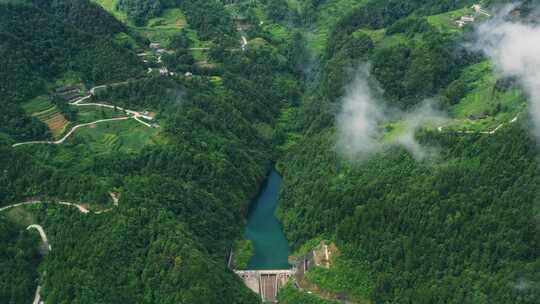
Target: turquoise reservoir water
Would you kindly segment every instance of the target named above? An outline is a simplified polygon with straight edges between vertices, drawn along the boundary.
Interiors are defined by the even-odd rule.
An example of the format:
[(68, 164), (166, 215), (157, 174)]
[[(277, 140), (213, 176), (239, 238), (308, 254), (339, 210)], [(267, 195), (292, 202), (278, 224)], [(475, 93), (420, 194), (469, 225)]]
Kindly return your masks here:
[(279, 192), (282, 181), (282, 179), (276, 171), (272, 170), (263, 187), (261, 192), (251, 206), (249, 211), (247, 227), (245, 233), (246, 238), (252, 241), (254, 248), (254, 254), (250, 260), (248, 265), (248, 269), (286, 269), (290, 268), (288, 261), (288, 242), (283, 232), (282, 226), (274, 214), (278, 204)]

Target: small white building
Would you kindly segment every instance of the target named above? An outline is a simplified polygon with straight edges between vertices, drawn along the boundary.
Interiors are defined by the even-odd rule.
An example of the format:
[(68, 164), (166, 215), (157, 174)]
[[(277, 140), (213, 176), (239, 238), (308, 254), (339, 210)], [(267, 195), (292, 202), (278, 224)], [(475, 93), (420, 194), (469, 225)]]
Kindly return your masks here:
[(169, 75), (169, 71), (168, 71), (167, 67), (163, 67), (159, 69), (160, 75)]
[(150, 48), (154, 49), (158, 49), (160, 48), (160, 44), (158, 43), (150, 43)]
[(476, 19), (472, 16), (462, 16), (458, 21), (457, 19), (456, 23), (460, 28), (466, 25), (466, 24), (473, 23), (475, 20)]
[(482, 6), (480, 4), (476, 4), (471, 7), (473, 9), (474, 9), (477, 14), (482, 14), (488, 16), (488, 17), (491, 16), (486, 10), (482, 9)]

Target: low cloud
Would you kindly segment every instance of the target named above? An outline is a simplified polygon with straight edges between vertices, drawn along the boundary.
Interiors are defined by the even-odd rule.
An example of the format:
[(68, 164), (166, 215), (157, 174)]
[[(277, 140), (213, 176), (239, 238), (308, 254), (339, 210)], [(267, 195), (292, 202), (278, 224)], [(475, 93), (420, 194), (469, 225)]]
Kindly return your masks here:
[(369, 68), (367, 65), (360, 68), (354, 81), (348, 88), (345, 96), (342, 102), (342, 108), (337, 118), (338, 138), (337, 144), (338, 150), (348, 158), (353, 159), (358, 156), (373, 153), (379, 149), (379, 138), (381, 135), (378, 125), (384, 116), (381, 109), (376, 102), (372, 90), (368, 84)]
[(421, 125), (429, 122), (438, 126), (443, 125), (447, 120), (446, 114), (440, 111), (435, 109), (433, 100), (425, 100), (420, 107), (413, 111), (402, 114), (405, 124), (405, 131), (398, 137), (396, 142), (404, 147), (418, 160), (426, 158), (433, 157), (438, 151), (434, 148), (421, 145), (415, 138), (415, 132)]
[(336, 146), (339, 153), (350, 160), (362, 160), (383, 149), (385, 145), (382, 140), (384, 135), (383, 124), (398, 120), (404, 129), (400, 133), (396, 139), (392, 141), (391, 145), (400, 145), (409, 151), (415, 158), (420, 160), (433, 155), (436, 151), (420, 144), (415, 137), (415, 132), (419, 126), (429, 121), (439, 124), (443, 124), (447, 117), (442, 113), (433, 109), (433, 101), (426, 101), (416, 109), (408, 112), (399, 111), (385, 106), (380, 93), (381, 89), (375, 84), (369, 82), (369, 65), (363, 65), (358, 70), (354, 81), (348, 87), (342, 102), (341, 110), (337, 117), (337, 123), (338, 137)]
[(535, 126), (535, 134), (540, 140), (540, 26), (531, 24), (526, 24), (519, 21), (510, 21), (509, 15), (516, 5), (503, 8), (495, 17), (479, 26), (476, 31), (475, 48), (482, 51), (485, 54), (494, 62), (498, 72), (505, 76), (517, 78), (529, 97), (530, 107), (530, 113)]

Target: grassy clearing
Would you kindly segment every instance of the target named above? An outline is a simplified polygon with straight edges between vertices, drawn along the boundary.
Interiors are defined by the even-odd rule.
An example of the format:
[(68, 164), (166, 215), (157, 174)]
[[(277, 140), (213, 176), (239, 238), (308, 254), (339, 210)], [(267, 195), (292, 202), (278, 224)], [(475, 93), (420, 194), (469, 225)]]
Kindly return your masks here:
[(458, 26), (455, 21), (466, 15), (471, 15), (474, 13), (473, 9), (467, 7), (437, 15), (429, 16), (427, 18), (428, 23), (432, 25), (442, 32), (453, 33), (460, 33), (464, 30)]
[(147, 26), (152, 28), (165, 30), (174, 29), (178, 30), (183, 28), (186, 24), (186, 18), (180, 9), (176, 8), (168, 9), (164, 10), (160, 17), (156, 17), (151, 19), (147, 22)]
[(298, 257), (304, 256), (310, 252), (321, 243), (324, 239), (322, 236), (318, 236), (305, 242), (297, 249), (295, 251), (291, 256)]
[(400, 135), (402, 135), (406, 132), (407, 128), (407, 125), (405, 121), (398, 121), (394, 122), (388, 123), (382, 127), (384, 128), (382, 141), (383, 143), (387, 143), (389, 144), (394, 142), (398, 139)]
[(512, 103), (514, 107), (479, 119), (457, 119), (452, 121), (448, 126), (451, 130), (468, 131), (485, 132), (493, 130), (502, 124), (507, 124), (521, 113), (526, 111), (527, 106), (524, 100), (525, 100), (521, 92), (507, 93), (507, 102)]
[(306, 37), (309, 47), (317, 54), (322, 53), (326, 46), (326, 42), (331, 30), (340, 19), (348, 13), (363, 5), (368, 1), (365, 0), (331, 0), (323, 3), (317, 11), (319, 12), (316, 23), (316, 27), (306, 33)]
[(279, 40), (288, 40), (290, 36), (289, 30), (283, 26), (279, 24), (269, 24), (269, 25), (265, 27), (265, 30), (269, 31), (274, 38), (274, 39)]
[(144, 27), (136, 27), (135, 29), (144, 37), (148, 38), (150, 41), (160, 43), (163, 47), (167, 47), (170, 43), (170, 38), (179, 33), (181, 29), (187, 25), (186, 18), (182, 11), (179, 9), (175, 8), (173, 9), (165, 9), (159, 17), (151, 18)]
[(493, 103), (493, 97), (496, 81), (496, 79), (492, 71), (492, 66), (489, 61), (485, 61), (471, 66), (464, 70), (458, 81), (465, 83), (469, 91), (467, 95), (460, 100), (457, 104), (453, 106), (450, 110), (451, 115), (456, 118), (462, 119), (472, 115), (479, 115), (488, 110), (491, 103)]
[(469, 67), (465, 70), (458, 81), (462, 81), (467, 84), (468, 92), (459, 102), (450, 108), (450, 116), (455, 119), (451, 125), (455, 128), (462, 129), (485, 131), (494, 128), (500, 124), (505, 123), (512, 119), (522, 111), (526, 105), (525, 98), (520, 90), (516, 88), (501, 92), (495, 88), (497, 80), (492, 70), (491, 62), (485, 61)]
[(108, 12), (114, 16), (119, 20), (123, 22), (127, 22), (128, 19), (126, 14), (116, 9), (116, 7), (118, 0), (93, 0), (93, 1), (101, 6)]
[[(325, 262), (321, 261), (323, 265), (329, 263), (329, 268), (323, 267), (314, 267), (307, 272), (304, 277), (299, 277), (297, 282), (302, 289), (309, 291), (310, 296), (316, 296), (317, 299), (330, 299), (330, 301), (338, 298), (338, 295), (346, 295), (348, 300), (357, 303), (365, 304), (370, 303), (367, 299), (374, 286), (370, 270), (367, 263), (362, 263), (354, 262), (344, 257), (339, 255), (339, 251), (333, 243), (323, 239), (322, 237), (317, 237), (306, 242), (294, 252), (293, 257), (297, 258), (305, 256), (311, 252), (316, 251), (318, 256), (323, 256), (323, 249), (322, 244), (326, 244), (329, 251), (330, 261)], [(306, 294), (289, 292), (288, 296), (282, 295), (285, 299), (303, 298)], [(315, 302), (314, 303), (325, 303), (327, 302)]]
[(113, 109), (97, 107), (77, 107), (77, 123), (86, 123), (96, 121), (102, 119), (107, 119), (126, 116), (125, 112), (119, 111), (114, 111)]
[[(150, 41), (159, 43), (166, 48), (170, 42), (170, 38), (186, 26), (186, 19), (181, 10), (177, 8), (167, 9), (162, 12), (160, 16), (149, 19), (145, 26), (137, 27), (128, 19), (127, 14), (116, 9), (116, 7), (118, 0), (93, 0), (118, 19), (135, 30), (142, 36), (150, 40)], [(115, 37), (115, 41), (122, 44), (126, 44), (136, 46), (136, 42), (128, 35), (124, 33), (121, 33)]]
[(82, 128), (74, 135), (76, 144), (83, 147), (92, 153), (105, 153), (117, 151), (130, 152), (139, 152), (144, 146), (154, 144), (160, 141), (159, 136), (159, 129), (155, 128), (149, 128), (131, 119), (124, 121), (115, 121), (108, 123), (99, 124), (94, 127)]
[(53, 83), (49, 86), (49, 90), (51, 90), (55, 88), (66, 86), (77, 86), (82, 87), (83, 80), (82, 79), (78, 73), (71, 71), (65, 73)]
[(357, 303), (370, 303), (368, 299), (371, 292), (374, 286), (368, 266), (351, 261), (341, 257), (337, 257), (330, 268), (317, 267), (309, 271), (306, 276), (306, 280), (311, 284), (310, 290), (313, 290), (315, 293), (324, 295), (325, 298), (332, 298), (332, 295), (342, 294), (346, 294), (349, 298)]

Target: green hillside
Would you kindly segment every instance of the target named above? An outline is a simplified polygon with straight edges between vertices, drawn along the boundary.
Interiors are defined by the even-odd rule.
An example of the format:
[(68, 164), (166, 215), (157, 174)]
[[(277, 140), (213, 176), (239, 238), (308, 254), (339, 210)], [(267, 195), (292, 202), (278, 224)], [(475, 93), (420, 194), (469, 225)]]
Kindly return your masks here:
[(142, 70), (134, 53), (118, 45), (102, 33), (109, 30), (110, 36), (125, 29), (124, 26), (95, 6), (86, 1), (78, 1), (79, 7), (73, 2), (54, 1), (54, 2), (40, 2), (36, 5), (24, 4), (0, 3), (0, 26), (2, 65), (0, 76), (3, 80), (0, 89), (0, 96), (6, 103), (7, 111), (0, 114), (6, 117), (2, 121), (21, 120), (25, 123), (12, 122), (2, 126), (2, 131), (20, 140), (43, 138), (47, 136), (45, 127), (22, 112), (18, 104), (48, 91), (48, 87), (70, 74), (74, 73), (89, 85), (110, 82), (140, 75)]
[[(13, 103), (29, 116), (47, 122), (62, 109), (74, 116), (69, 119), (69, 126), (122, 115), (133, 116), (127, 121), (109, 121), (80, 128), (60, 144), (30, 144), (11, 147), (22, 139), (7, 131), (0, 144), (0, 207), (31, 199), (80, 203), (91, 211), (87, 217), (75, 209), (49, 204), (34, 207), (15, 207), (16, 212), (27, 212), (46, 228), (53, 249), (39, 267), (41, 296), (46, 303), (77, 302), (81, 303), (258, 303), (258, 298), (226, 266), (224, 262), (234, 245), (240, 239), (250, 199), (257, 193), (258, 186), (264, 179), (276, 149), (272, 146), (272, 137), (262, 130), (273, 131), (282, 107), (290, 106), (300, 94), (296, 76), (289, 68), (285, 52), (268, 41), (249, 52), (241, 52), (238, 34), (228, 13), (218, 1), (204, 4), (194, 1), (151, 18), (145, 26), (135, 26), (130, 22), (117, 28), (111, 16), (93, 11), (97, 6), (84, 4), (91, 14), (105, 16), (103, 22), (110, 30), (94, 36), (80, 30), (90, 25), (67, 19), (65, 23), (57, 19), (61, 14), (71, 15), (72, 5), (54, 2), (41, 8), (4, 5), (6, 19), (1, 20), (6, 27), (19, 26), (22, 33), (6, 45), (11, 51), (18, 47), (30, 55), (24, 57), (28, 62), (18, 63), (8, 69), (9, 72), (17, 71), (18, 66), (32, 72), (33, 82), (22, 82), (16, 86), (29, 86), (35, 82), (35, 91), (22, 95), (15, 88), (6, 91)], [(179, 36), (185, 24), (169, 23), (173, 17), (184, 16), (190, 30), (217, 49), (206, 55), (207, 65), (196, 70), (196, 75), (184, 76), (180, 67), (169, 67), (176, 74), (158, 76), (142, 69), (163, 67), (156, 61), (146, 63), (127, 46), (117, 43), (118, 33), (129, 34), (136, 43), (139, 34), (147, 38)], [(56, 88), (75, 85), (86, 95), (94, 85), (111, 84), (83, 102), (98, 104), (94, 106), (76, 106), (62, 99)], [(120, 107), (155, 117), (136, 122), (133, 115), (120, 110)], [(215, 18), (206, 23), (196, 23), (203, 14), (211, 13)], [(43, 41), (57, 42), (58, 47), (39, 49)], [(169, 46), (173, 51), (186, 48), (181, 40)], [(144, 44), (155, 41), (144, 41), (138, 52), (155, 52)], [(110, 192), (119, 193), (120, 201), (115, 207)], [(26, 74), (13, 74), (13, 85)], [(22, 26), (36, 27), (35, 31), (22, 31)], [(151, 27), (154, 34), (145, 35), (145, 28)], [(224, 24), (218, 28), (208, 28), (209, 24)], [(101, 110), (99, 104), (117, 108)], [(44, 69), (34, 71), (40, 61)], [(35, 25), (27, 20), (33, 15)], [(84, 31), (98, 33), (98, 28)], [(28, 141), (41, 138), (28, 136)], [(92, 212), (108, 211), (99, 215)]]
[[(367, 304), (411, 303), (534, 304), (540, 297), (540, 155), (536, 135), (535, 95), (519, 73), (507, 73), (478, 46), (479, 25), (519, 24), (536, 30), (538, 0), (524, 1), (499, 20), (497, 9), (510, 1), (428, 0), (144, 0), (0, 0), (0, 119), (0, 270), (0, 303), (30, 303), (38, 288), (43, 303), (115, 304), (120, 303), (252, 304), (262, 302), (229, 267), (247, 268), (259, 247), (245, 233), (267, 178), (274, 167), (283, 179), (276, 213), (282, 244), (289, 243), (289, 262), (297, 272), (277, 294), (278, 304), (342, 303)], [(52, 249), (41, 248), (37, 231), (25, 229), (31, 224), (42, 224)]]
[[(459, 28), (454, 21), (471, 11), (467, 2), (445, 4), (441, 1), (422, 2), (368, 1), (356, 9), (352, 9), (336, 22), (324, 44), (314, 47), (315, 52), (324, 45), (319, 78), (310, 86), (314, 88), (297, 111), (295, 129), (304, 130), (303, 135), (288, 147), (279, 164), (285, 183), (279, 213), (292, 248), (299, 248), (314, 238), (322, 237), (336, 241), (343, 254), (328, 271), (316, 269), (307, 278), (318, 287), (319, 299), (302, 299), (307, 303), (316, 303), (328, 295), (361, 303), (534, 303), (539, 288), (520, 290), (513, 287), (521, 281), (538, 282), (538, 245), (536, 215), (539, 209), (534, 198), (538, 184), (538, 154), (534, 141), (528, 134), (524, 110), (527, 106), (524, 94), (514, 82), (497, 74), (490, 62), (462, 47), (471, 40), (471, 27)], [(379, 107), (411, 112), (427, 98), (432, 98), (436, 108), (447, 113), (446, 121), (438, 128), (427, 126), (418, 128), (413, 136), (428, 151), (436, 151), (434, 158), (420, 159), (409, 150), (391, 142), (399, 140), (405, 122), (395, 117), (377, 126), (384, 137), (375, 154), (353, 162), (344, 160), (336, 147), (337, 127), (335, 122), (336, 104), (340, 103), (355, 75), (352, 68), (368, 61), (370, 84), (381, 87), (376, 96)], [(287, 289), (281, 296), (284, 303), (292, 303), (301, 296)]]

